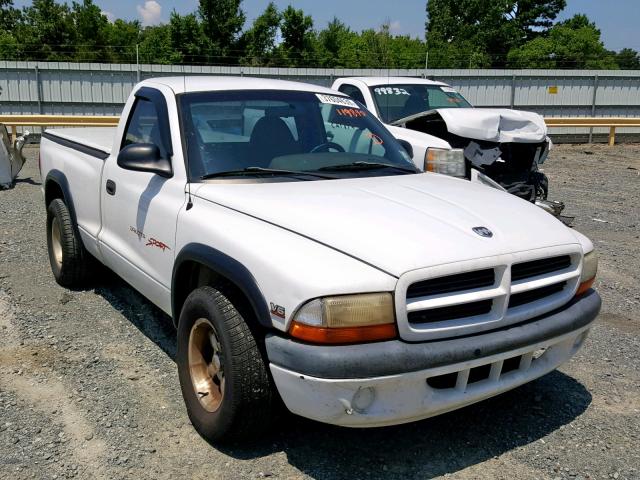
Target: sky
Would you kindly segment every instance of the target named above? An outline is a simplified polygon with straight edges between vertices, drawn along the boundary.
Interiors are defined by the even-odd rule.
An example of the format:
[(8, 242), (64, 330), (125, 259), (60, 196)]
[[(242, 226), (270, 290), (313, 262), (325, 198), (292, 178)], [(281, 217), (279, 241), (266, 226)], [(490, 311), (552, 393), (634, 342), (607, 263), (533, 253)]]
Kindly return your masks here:
[[(296, 8), (300, 8), (313, 17), (315, 28), (322, 28), (335, 16), (357, 31), (369, 28), (376, 28), (388, 20), (393, 33), (410, 35), (424, 38), (425, 8), (426, 0), (274, 0), (281, 10), (291, 4)], [(616, 50), (626, 47), (633, 48), (640, 51), (640, 35), (637, 25), (640, 15), (640, 0), (567, 0), (568, 6), (560, 18), (564, 19), (578, 13), (584, 13), (600, 27), (606, 48)], [(196, 11), (198, 0), (94, 0), (110, 18), (117, 16), (129, 19), (140, 19), (146, 26), (167, 21), (173, 8), (182, 14)], [(266, 8), (269, 0), (243, 0), (242, 7), (248, 18), (247, 25)], [(14, 0), (15, 5), (20, 7), (32, 3), (28, 0)]]

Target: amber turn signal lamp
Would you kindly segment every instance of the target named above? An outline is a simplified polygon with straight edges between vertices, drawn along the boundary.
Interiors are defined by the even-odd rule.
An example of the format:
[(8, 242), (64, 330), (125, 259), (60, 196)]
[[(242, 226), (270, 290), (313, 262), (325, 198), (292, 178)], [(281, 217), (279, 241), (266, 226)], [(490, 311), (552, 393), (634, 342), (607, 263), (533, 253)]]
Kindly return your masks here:
[(331, 345), (361, 343), (393, 339), (397, 336), (395, 324), (376, 325), (357, 327), (329, 328), (315, 327), (299, 323), (294, 321), (290, 329), (290, 333), (292, 337), (311, 343), (324, 344)]

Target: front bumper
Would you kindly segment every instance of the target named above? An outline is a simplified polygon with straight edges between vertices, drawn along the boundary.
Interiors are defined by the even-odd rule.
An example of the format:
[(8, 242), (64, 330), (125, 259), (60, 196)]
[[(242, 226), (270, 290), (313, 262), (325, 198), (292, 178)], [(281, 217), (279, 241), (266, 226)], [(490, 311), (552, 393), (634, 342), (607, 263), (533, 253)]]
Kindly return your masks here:
[(303, 344), (275, 335), (267, 336), (266, 343), (271, 372), (282, 399), (293, 413), (326, 423), (354, 427), (373, 427), (411, 422), (450, 411), (493, 396), (528, 382), (553, 370), (568, 360), (579, 350), (601, 307), (600, 297), (594, 290), (560, 309), (524, 324), (496, 331), (468, 337), (411, 344), (398, 340), (361, 345), (327, 347)]

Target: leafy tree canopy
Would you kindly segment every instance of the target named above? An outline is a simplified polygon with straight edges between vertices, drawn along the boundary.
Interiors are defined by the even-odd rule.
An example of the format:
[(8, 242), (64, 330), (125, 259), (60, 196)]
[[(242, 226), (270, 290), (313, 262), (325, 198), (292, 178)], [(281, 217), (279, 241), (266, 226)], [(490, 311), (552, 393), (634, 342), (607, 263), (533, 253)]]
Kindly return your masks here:
[(518, 68), (524, 66), (528, 68), (550, 68), (610, 69), (617, 68), (616, 57), (606, 50), (600, 38), (600, 32), (593, 23), (591, 23), (585, 15), (576, 15), (570, 19), (555, 25), (550, 29), (547, 36), (535, 38), (522, 46), (511, 50), (507, 61), (511, 67)]
[(55, 61), (87, 61), (133, 63), (138, 58), (141, 63), (237, 64), (259, 66), (292, 66), (366, 68), (435, 68), (613, 68), (640, 69), (640, 58), (635, 50), (625, 48), (618, 53), (605, 50), (596, 26), (583, 14), (558, 23), (556, 19), (566, 4), (566, 0), (426, 0), (426, 41), (393, 33), (388, 22), (376, 29), (355, 31), (336, 17), (323, 26), (314, 28), (313, 19), (302, 10), (289, 6), (280, 12), (274, 1), (268, 3), (264, 11), (248, 26), (241, 0), (199, 0), (197, 9), (186, 16), (173, 11), (166, 25), (142, 27), (140, 22), (107, 18), (93, 0), (34, 0), (26, 7), (16, 9), (13, 0), (0, 0), (0, 59)]
[[(504, 67), (506, 57), (510, 49), (520, 46), (527, 41), (544, 35), (552, 25), (554, 20), (566, 5), (566, 0), (428, 0), (426, 30), (430, 50), (445, 50), (454, 55), (456, 67)], [(466, 52), (469, 65), (465, 65), (463, 57)]]

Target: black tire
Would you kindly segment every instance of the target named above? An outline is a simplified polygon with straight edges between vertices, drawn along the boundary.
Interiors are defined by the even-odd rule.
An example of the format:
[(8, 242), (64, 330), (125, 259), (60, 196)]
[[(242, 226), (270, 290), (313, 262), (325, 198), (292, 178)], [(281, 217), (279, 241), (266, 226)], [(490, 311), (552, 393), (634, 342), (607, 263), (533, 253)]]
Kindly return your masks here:
[(56, 281), (59, 285), (69, 288), (81, 288), (86, 286), (89, 282), (95, 269), (95, 261), (87, 251), (79, 238), (69, 211), (63, 200), (55, 198), (49, 205), (47, 211), (47, 238), (48, 252), (51, 268)]
[[(230, 443), (255, 440), (270, 427), (277, 402), (266, 365), (255, 337), (242, 315), (225, 294), (214, 288), (206, 286), (194, 290), (185, 301), (179, 320), (177, 344), (177, 364), (182, 393), (190, 420), (199, 434), (211, 443)], [(202, 380), (202, 371), (194, 373), (195, 360), (190, 362), (190, 345), (192, 357), (208, 362), (206, 355), (198, 356), (192, 334), (195, 338), (200, 328), (208, 328), (212, 326), (221, 354), (216, 362), (211, 360), (205, 376), (214, 381), (213, 386), (218, 385), (220, 398), (206, 406), (203, 402), (208, 400), (210, 394), (207, 387), (199, 389), (204, 391), (196, 392), (195, 381)], [(223, 381), (211, 375), (214, 362), (221, 366)]]

